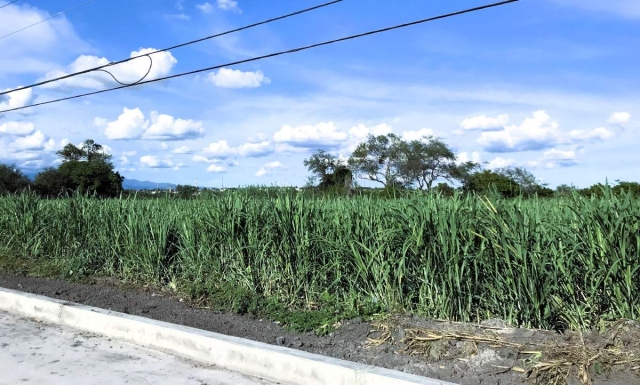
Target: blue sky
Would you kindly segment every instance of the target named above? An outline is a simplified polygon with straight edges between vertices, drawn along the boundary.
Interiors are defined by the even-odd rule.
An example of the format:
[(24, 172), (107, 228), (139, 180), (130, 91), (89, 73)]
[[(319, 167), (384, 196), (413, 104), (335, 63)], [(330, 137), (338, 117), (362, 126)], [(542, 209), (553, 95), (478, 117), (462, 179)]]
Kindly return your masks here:
[[(88, 137), (108, 147), (117, 168), (127, 178), (174, 183), (218, 187), (255, 184), (303, 185), (308, 173), (301, 162), (320, 147), (344, 158), (368, 134), (396, 133), (410, 139), (433, 133), (452, 146), (461, 160), (487, 161), (487, 167), (524, 166), (552, 187), (566, 182), (581, 187), (608, 180), (639, 181), (640, 113), (640, 2), (632, 0), (523, 0), (518, 3), (308, 51), (90, 97), (0, 115), (0, 161), (34, 169), (56, 165), (55, 151), (67, 143), (79, 143)], [(168, 46), (319, 4), (309, 0), (180, 0), (97, 0), (88, 5), (0, 41), (0, 90), (10, 89), (44, 79)], [(349, 0), (311, 13), (154, 56), (152, 78), (219, 64), (485, 4), (476, 0), (443, 1), (401, 0)], [(114, 86), (106, 74), (96, 73), (0, 98), (1, 109)], [(79, 0), (21, 0), (0, 10), (0, 36), (83, 2)], [(149, 60), (142, 58), (112, 70), (122, 81), (134, 81), (146, 72)]]

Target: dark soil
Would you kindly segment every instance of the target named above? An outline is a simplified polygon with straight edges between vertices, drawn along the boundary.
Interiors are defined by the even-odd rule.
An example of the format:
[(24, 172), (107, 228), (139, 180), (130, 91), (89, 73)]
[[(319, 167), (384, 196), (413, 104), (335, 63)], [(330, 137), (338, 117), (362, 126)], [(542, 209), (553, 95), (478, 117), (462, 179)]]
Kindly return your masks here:
[[(577, 333), (561, 334), (545, 331), (509, 328), (497, 321), (483, 326), (447, 323), (431, 321), (412, 316), (400, 316), (376, 324), (357, 320), (345, 321), (330, 335), (321, 337), (311, 333), (298, 333), (286, 330), (277, 324), (266, 320), (196, 308), (172, 293), (144, 288), (128, 287), (105, 280), (95, 280), (89, 284), (72, 283), (60, 280), (28, 277), (0, 273), (0, 287), (23, 291), (125, 313), (192, 327), (351, 361), (363, 363), (467, 385), (552, 383), (553, 378), (565, 376), (564, 371), (569, 370), (569, 378), (558, 383), (581, 384), (585, 383), (620, 385), (640, 385), (640, 327), (633, 322), (620, 323), (610, 329), (610, 333), (589, 333), (582, 336)], [(579, 362), (579, 354), (598, 352), (606, 347), (610, 351), (627, 352), (628, 364), (618, 365), (604, 354), (591, 360), (586, 375), (579, 372), (580, 365), (556, 365), (541, 367), (537, 372), (525, 373), (532, 364), (546, 362)], [(521, 352), (545, 346), (541, 358)], [(557, 347), (580, 346), (580, 349), (568, 348), (563, 350)]]

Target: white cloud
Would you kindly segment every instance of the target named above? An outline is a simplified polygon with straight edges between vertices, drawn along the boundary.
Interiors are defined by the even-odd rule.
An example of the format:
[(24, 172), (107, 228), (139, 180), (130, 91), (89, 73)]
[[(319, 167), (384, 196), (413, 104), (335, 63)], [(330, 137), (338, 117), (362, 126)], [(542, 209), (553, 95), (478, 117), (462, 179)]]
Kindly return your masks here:
[(213, 158), (209, 158), (205, 156), (199, 155), (195, 154), (197, 155), (194, 155), (193, 160), (194, 162), (203, 163), (219, 163), (222, 161), (219, 159)]
[(359, 125), (351, 127), (349, 130), (349, 137), (350, 141), (355, 141), (359, 143), (365, 139), (370, 134), (375, 136), (386, 135), (393, 132), (393, 128), (386, 124), (382, 124), (371, 127), (369, 127), (363, 124), (359, 124)]
[[(33, 93), (31, 88), (22, 90), (18, 91), (15, 91), (6, 95), (0, 96), (0, 110), (4, 110), (17, 108), (22, 107), (31, 103), (34, 97)], [(11, 89), (4, 89), (2, 92), (13, 90)], [(12, 88), (16, 89), (20, 87), (18, 87)]]
[(150, 115), (151, 124), (142, 136), (143, 139), (154, 140), (177, 140), (192, 139), (202, 137), (205, 131), (202, 125), (202, 122), (198, 121), (180, 119), (176, 119), (172, 116), (164, 114), (159, 114), (153, 110)]
[(188, 146), (182, 146), (172, 150), (171, 152), (175, 154), (186, 154), (190, 153), (190, 150)]
[(568, 133), (568, 141), (572, 143), (576, 143), (592, 141), (597, 140), (605, 140), (610, 138), (614, 136), (613, 132), (603, 127), (599, 127), (591, 130), (573, 130)]
[(215, 158), (224, 159), (237, 156), (248, 157), (258, 157), (268, 155), (274, 151), (273, 147), (269, 141), (267, 141), (256, 143), (246, 143), (236, 147), (230, 147), (225, 139), (220, 141), (211, 143), (207, 147), (202, 150), (202, 153), (213, 156)]
[(238, 6), (238, 2), (234, 0), (217, 0), (217, 7), (223, 10), (232, 11), (239, 13), (242, 13), (242, 11)]
[(167, 150), (169, 147), (169, 146), (166, 142), (162, 142), (160, 145), (163, 150)]
[(258, 133), (249, 137), (247, 141), (250, 143), (256, 143), (266, 141), (268, 137), (267, 136), (267, 135), (261, 132)]
[[(79, 38), (65, 15), (53, 18), (32, 28), (26, 29), (16, 34), (0, 39), (0, 67), (3, 75), (7, 75), (27, 73), (42, 73), (52, 67), (57, 59), (68, 55), (72, 55), (91, 49), (88, 45)], [(53, 15), (30, 4), (18, 3), (13, 5), (9, 5), (0, 11), (0, 37), (27, 26), (48, 18)]]
[(273, 161), (275, 162), (271, 162), (264, 165), (256, 172), (255, 176), (260, 177), (264, 176), (271, 173), (273, 170), (284, 167), (284, 165), (277, 161)]
[[(205, 131), (200, 121), (177, 119), (172, 116), (164, 114), (159, 114), (153, 110), (150, 115), (150, 120), (146, 120), (144, 115), (139, 108), (129, 109), (125, 107), (122, 114), (115, 121), (107, 123), (105, 134), (109, 140), (132, 140), (136, 139), (151, 140), (165, 140), (169, 141), (191, 139), (202, 137)], [(107, 120), (102, 118), (97, 118), (93, 121), (103, 124)], [(163, 149), (169, 148), (167, 144), (164, 148)]]
[(157, 157), (149, 155), (147, 155), (140, 158), (140, 162), (145, 166), (149, 168), (170, 168), (174, 166), (173, 162), (170, 161), (172, 160), (166, 159), (160, 159)]
[(509, 115), (504, 114), (494, 118), (483, 115), (465, 119), (461, 124), (461, 128), (464, 130), (491, 130), (502, 129), (509, 121)]
[(497, 157), (492, 160), (488, 162), (487, 167), (489, 169), (493, 169), (509, 167), (515, 163), (515, 159), (506, 159), (501, 157)]
[(32, 122), (14, 121), (10, 121), (0, 125), (0, 135), (7, 135), (24, 136), (32, 134), (35, 130), (35, 126)]
[(320, 123), (314, 126), (309, 125), (294, 127), (287, 125), (283, 126), (279, 131), (274, 134), (273, 138), (276, 143), (285, 143), (292, 146), (308, 148), (315, 147), (334, 147), (346, 141), (348, 137), (347, 133), (341, 132), (333, 121), (326, 123)]
[(226, 171), (225, 167), (214, 164), (213, 164), (209, 166), (206, 171), (212, 173), (222, 173)]
[(121, 153), (124, 156), (135, 156), (137, 152), (138, 151), (132, 150), (134, 151), (125, 151)]
[(15, 139), (15, 141), (11, 143), (10, 147), (15, 151), (38, 151), (45, 150), (46, 146), (52, 147), (55, 143), (51, 143), (52, 139), (49, 139), (39, 130), (33, 133), (33, 134)]
[(235, 155), (234, 151), (228, 144), (226, 140), (219, 140), (221, 141), (210, 143), (207, 147), (202, 150), (203, 153), (212, 155), (217, 158), (221, 158), (223, 159)]
[(245, 72), (238, 70), (229, 69), (225, 68), (221, 68), (216, 72), (209, 73), (206, 79), (218, 87), (225, 88), (253, 88), (260, 87), (261, 85), (270, 83), (270, 79), (264, 76), (264, 75), (261, 71), (251, 72), (252, 71)]
[[(168, 75), (177, 62), (171, 52), (166, 51), (152, 54), (150, 56), (153, 60), (153, 64), (149, 70), (150, 62), (149, 57), (141, 57), (134, 60), (105, 68), (107, 71), (111, 72), (116, 79), (123, 83), (132, 83), (139, 80), (149, 71), (148, 75), (144, 80), (150, 80)], [(113, 86), (118, 84), (111, 76), (104, 72), (100, 71), (96, 71), (65, 79), (47, 84), (42, 87), (49, 88), (72, 87), (94, 89), (101, 89), (107, 86)], [(81, 55), (64, 70), (56, 70), (48, 72), (42, 80), (46, 80), (85, 70), (91, 68), (105, 65), (111, 63), (108, 59), (95, 56), (85, 55)], [(137, 51), (132, 51), (130, 57), (148, 54), (157, 50), (153, 48), (144, 48)]]
[[(105, 130), (106, 137), (111, 140), (126, 140), (139, 139), (147, 128), (149, 123), (145, 119), (144, 115), (139, 108), (129, 109), (125, 107), (122, 114), (115, 121), (107, 123), (107, 126)], [(107, 119), (98, 118), (101, 122)]]
[(619, 125), (619, 126), (623, 125), (627, 123), (631, 120), (631, 114), (627, 112), (616, 112), (611, 115), (607, 122), (608, 123), (612, 125)]
[(119, 159), (121, 165), (125, 166), (126, 165), (130, 164), (130, 162), (127, 156), (122, 155)]
[(559, 150), (554, 148), (547, 151), (543, 153), (543, 157), (546, 159), (559, 160), (570, 160), (575, 159), (576, 155), (576, 152), (572, 150)]
[(477, 152), (473, 152), (470, 154), (466, 152), (462, 152), (458, 154), (456, 161), (460, 164), (461, 163), (465, 163), (469, 161), (471, 161), (477, 163), (481, 163), (481, 160), (480, 153), (476, 151)]
[(425, 137), (435, 136), (435, 134), (433, 130), (428, 128), (424, 128), (416, 131), (404, 131), (401, 136), (403, 140), (408, 141), (421, 140)]
[(267, 155), (273, 152), (273, 147), (269, 141), (265, 141), (257, 143), (246, 143), (240, 146), (236, 149), (238, 155), (242, 156), (251, 157), (258, 157)]
[(203, 13), (208, 14), (212, 13), (214, 8), (209, 2), (205, 2), (204, 4), (197, 4), (196, 7), (198, 9)]

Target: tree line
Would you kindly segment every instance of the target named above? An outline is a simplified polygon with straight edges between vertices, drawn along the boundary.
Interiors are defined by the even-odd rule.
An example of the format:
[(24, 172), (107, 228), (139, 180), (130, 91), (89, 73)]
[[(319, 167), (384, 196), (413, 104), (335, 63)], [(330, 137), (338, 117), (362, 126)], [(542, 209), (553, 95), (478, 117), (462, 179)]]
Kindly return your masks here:
[(38, 173), (32, 181), (20, 170), (14, 165), (0, 165), (0, 194), (18, 193), (27, 190), (33, 191), (44, 197), (50, 198), (70, 195), (76, 193), (93, 195), (101, 197), (114, 197), (119, 195), (123, 190), (122, 186), (124, 178), (116, 171), (111, 161), (112, 155), (105, 153), (103, 146), (89, 139), (78, 146), (69, 143), (61, 150), (56, 153), (61, 163), (56, 167), (48, 167)]
[[(519, 196), (533, 196), (546, 197), (571, 194), (574, 190), (584, 195), (602, 195), (605, 187), (600, 183), (585, 189), (578, 189), (573, 186), (561, 185), (554, 191), (523, 167), (507, 167), (490, 170), (473, 161), (460, 162), (451, 148), (440, 139), (432, 136), (426, 136), (419, 140), (404, 140), (396, 134), (378, 135), (369, 135), (366, 140), (358, 145), (348, 159), (342, 159), (323, 150), (318, 150), (309, 158), (304, 160), (304, 164), (312, 174), (307, 184), (323, 190), (344, 190), (351, 191), (357, 184), (356, 179), (367, 180), (378, 184), (385, 189), (411, 189), (429, 192), (435, 191), (447, 195), (453, 195), (456, 189), (463, 192), (485, 194), (491, 191), (507, 198)], [(614, 193), (629, 191), (640, 197), (640, 184), (633, 182), (618, 182), (612, 189)], [(458, 185), (455, 189), (451, 184)]]
[[(485, 194), (492, 192), (507, 198), (519, 196), (533, 196), (546, 197), (571, 194), (574, 190), (586, 196), (603, 194), (605, 186), (599, 183), (581, 190), (569, 185), (560, 185), (553, 191), (523, 167), (508, 167), (490, 170), (475, 162), (460, 162), (450, 147), (439, 138), (428, 136), (418, 140), (405, 140), (394, 134), (377, 136), (370, 135), (357, 146), (349, 158), (343, 159), (323, 150), (318, 150), (309, 158), (304, 160), (304, 164), (311, 173), (306, 187), (324, 192), (331, 191), (339, 194), (367, 190), (357, 185), (357, 179), (367, 180), (377, 184), (385, 190), (419, 190), (452, 196), (456, 191)], [(78, 193), (101, 197), (116, 197), (123, 193), (123, 177), (114, 168), (111, 155), (105, 152), (103, 146), (88, 138), (79, 146), (68, 144), (58, 152), (59, 166), (46, 168), (36, 175), (33, 181), (14, 165), (0, 164), (0, 195), (19, 193), (26, 190), (33, 191), (44, 197), (53, 198)], [(635, 182), (618, 182), (612, 188), (613, 193), (630, 192), (640, 197), (640, 184)], [(193, 198), (202, 192), (195, 186), (178, 185), (173, 194), (179, 198)]]

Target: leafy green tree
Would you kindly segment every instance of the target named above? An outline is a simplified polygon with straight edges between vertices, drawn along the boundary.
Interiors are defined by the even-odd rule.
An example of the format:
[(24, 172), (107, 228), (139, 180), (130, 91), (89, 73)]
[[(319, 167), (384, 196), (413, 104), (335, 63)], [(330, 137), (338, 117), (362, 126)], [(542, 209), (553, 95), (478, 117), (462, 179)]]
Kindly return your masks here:
[(531, 196), (537, 194), (546, 196), (550, 195), (554, 192), (546, 187), (547, 185), (542, 183), (530, 172), (524, 168), (520, 167), (508, 167), (496, 170), (496, 172), (516, 182), (519, 187), (519, 190), (522, 194)]
[(15, 164), (8, 165), (0, 164), (0, 195), (17, 193), (25, 190), (29, 188), (31, 183), (28, 177), (17, 168)]
[(105, 153), (102, 146), (89, 139), (79, 147), (69, 143), (61, 150), (56, 153), (63, 161), (57, 169), (51, 168), (47, 169), (36, 177), (36, 186), (41, 193), (48, 196), (57, 196), (62, 193), (78, 192), (84, 194), (95, 194), (102, 197), (114, 197), (122, 192), (122, 183), (124, 179), (119, 173), (114, 171), (114, 167), (111, 161), (111, 155)]
[(406, 180), (406, 175), (403, 175), (403, 164), (402, 153), (406, 144), (395, 134), (377, 136), (369, 135), (366, 140), (358, 145), (348, 161), (348, 164), (353, 173), (359, 178), (373, 181), (381, 184), (385, 187), (402, 187), (410, 185), (410, 181)]
[(197, 195), (199, 191), (198, 187), (189, 185), (177, 185), (176, 188), (176, 195), (181, 198), (186, 199), (192, 198)]
[(489, 170), (483, 170), (481, 171), (477, 171), (469, 175), (463, 182), (463, 190), (469, 192), (473, 192), (485, 194), (489, 193), (492, 188), (504, 197), (512, 197), (517, 196), (520, 189), (520, 187), (515, 181), (504, 175), (498, 172)]
[(398, 168), (402, 179), (412, 185), (417, 184), (418, 188), (430, 191), (437, 180), (442, 179), (452, 182), (465, 172), (467, 168), (473, 167), (474, 163), (470, 162), (458, 166), (455, 162), (457, 158), (453, 151), (440, 139), (429, 136), (422, 139), (424, 140), (415, 140), (408, 142), (400, 142), (398, 151), (393, 152), (399, 157)]
[(352, 186), (352, 173), (343, 160), (323, 150), (319, 150), (308, 159), (304, 159), (304, 165), (313, 175), (307, 184), (312, 184), (319, 183), (318, 187), (322, 189), (334, 188), (334, 187), (350, 189)]
[(67, 186), (73, 185), (68, 175), (65, 175), (55, 168), (50, 167), (45, 169), (36, 175), (34, 182), (35, 189), (40, 195), (48, 197), (57, 197), (73, 191), (67, 191)]

